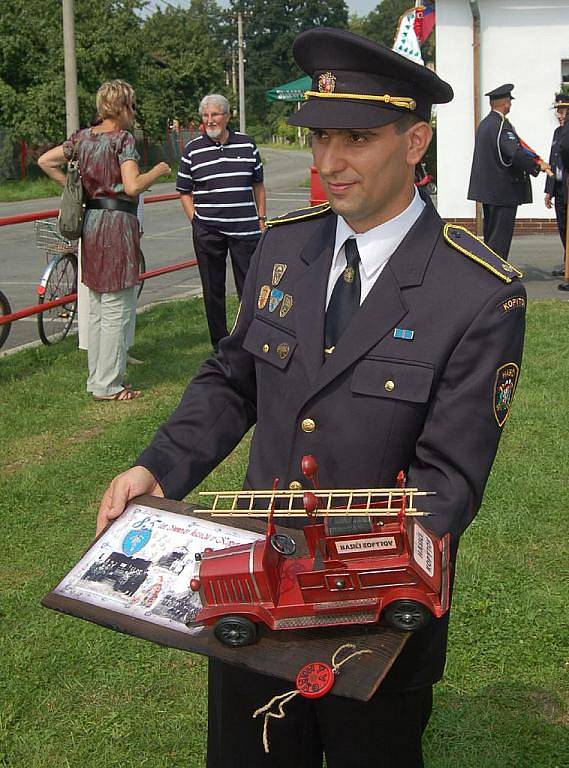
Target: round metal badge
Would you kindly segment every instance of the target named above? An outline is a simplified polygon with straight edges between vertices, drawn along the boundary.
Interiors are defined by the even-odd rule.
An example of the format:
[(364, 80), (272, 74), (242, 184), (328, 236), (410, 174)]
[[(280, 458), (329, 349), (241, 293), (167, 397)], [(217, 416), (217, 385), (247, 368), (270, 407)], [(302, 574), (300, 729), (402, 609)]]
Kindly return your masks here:
[(322, 662), (311, 662), (303, 667), (299, 672), (296, 678), (296, 686), (302, 696), (309, 698), (318, 698), (323, 696), (330, 691), (334, 683), (334, 672), (331, 666)]

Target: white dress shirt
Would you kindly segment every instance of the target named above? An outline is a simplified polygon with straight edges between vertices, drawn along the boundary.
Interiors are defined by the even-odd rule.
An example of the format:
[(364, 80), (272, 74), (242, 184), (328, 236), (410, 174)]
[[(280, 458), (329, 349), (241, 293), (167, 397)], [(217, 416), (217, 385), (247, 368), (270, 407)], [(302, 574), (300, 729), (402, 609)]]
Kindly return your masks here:
[(351, 237), (355, 237), (360, 257), (360, 269), (361, 290), (360, 305), (364, 301), (389, 259), (420, 215), (426, 205), (415, 187), (415, 195), (409, 206), (396, 217), (361, 234), (355, 233), (342, 217), (338, 216), (337, 221), (334, 254), (330, 271), (327, 290), (326, 307), (328, 306), (335, 283), (347, 266), (344, 244)]

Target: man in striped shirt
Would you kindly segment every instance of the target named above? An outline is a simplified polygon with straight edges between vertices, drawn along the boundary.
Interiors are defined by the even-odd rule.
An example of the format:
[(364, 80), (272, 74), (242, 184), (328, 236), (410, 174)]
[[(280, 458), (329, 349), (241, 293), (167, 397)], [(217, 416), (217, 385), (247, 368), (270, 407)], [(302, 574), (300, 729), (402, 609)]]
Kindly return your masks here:
[(240, 299), (251, 256), (255, 250), (266, 221), (265, 209), (266, 203), (262, 163), (254, 140), (246, 134), (229, 129), (229, 103), (223, 95), (209, 94), (201, 100), (199, 111), (206, 133), (187, 144), (182, 155), (176, 185), (185, 212), (192, 223), (193, 241), (202, 282), (207, 320), (213, 348), (216, 352), (219, 340), (228, 334), (226, 318), (225, 285), (227, 251), (229, 250), (237, 292)]

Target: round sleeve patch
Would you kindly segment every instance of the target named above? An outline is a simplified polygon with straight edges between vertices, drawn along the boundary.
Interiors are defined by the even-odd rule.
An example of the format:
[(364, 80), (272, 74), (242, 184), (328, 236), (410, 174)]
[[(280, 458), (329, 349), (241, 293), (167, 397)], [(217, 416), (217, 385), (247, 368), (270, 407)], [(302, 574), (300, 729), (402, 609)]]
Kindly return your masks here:
[(494, 388), (494, 415), (499, 426), (502, 427), (507, 419), (513, 399), (519, 375), (519, 366), (515, 363), (511, 362), (500, 366), (497, 370)]

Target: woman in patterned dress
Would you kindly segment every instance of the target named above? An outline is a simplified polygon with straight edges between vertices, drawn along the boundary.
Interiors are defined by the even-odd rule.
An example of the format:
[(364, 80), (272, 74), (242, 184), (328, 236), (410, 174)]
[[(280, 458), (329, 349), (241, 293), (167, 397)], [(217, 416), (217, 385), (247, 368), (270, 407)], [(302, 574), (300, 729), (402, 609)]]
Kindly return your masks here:
[(127, 402), (141, 396), (141, 391), (126, 388), (124, 383), (128, 341), (132, 336), (136, 314), (136, 286), (139, 274), (140, 233), (136, 213), (138, 195), (153, 184), (160, 176), (170, 173), (170, 167), (162, 161), (145, 173), (140, 173), (134, 137), (129, 131), (135, 120), (135, 96), (133, 88), (123, 80), (114, 80), (105, 83), (99, 88), (96, 99), (98, 123), (92, 127), (78, 131), (62, 144), (43, 154), (37, 161), (44, 172), (63, 186), (66, 178), (62, 168), (73, 156), (77, 158), (87, 201), (82, 236), (82, 281), (89, 289), (88, 358), (89, 371), (87, 389), (95, 400)]

